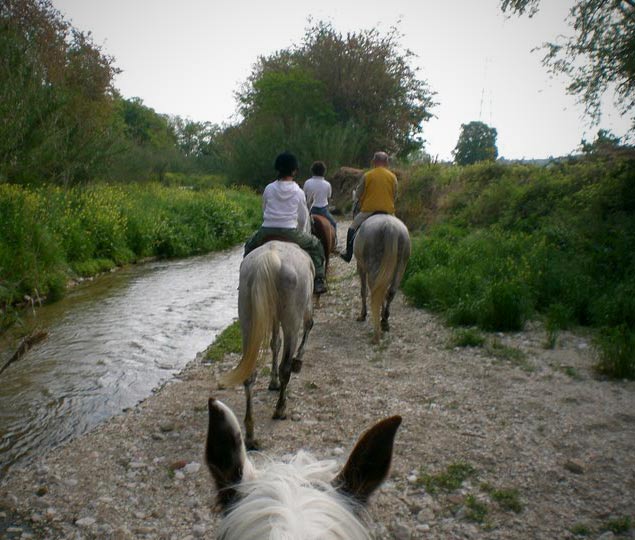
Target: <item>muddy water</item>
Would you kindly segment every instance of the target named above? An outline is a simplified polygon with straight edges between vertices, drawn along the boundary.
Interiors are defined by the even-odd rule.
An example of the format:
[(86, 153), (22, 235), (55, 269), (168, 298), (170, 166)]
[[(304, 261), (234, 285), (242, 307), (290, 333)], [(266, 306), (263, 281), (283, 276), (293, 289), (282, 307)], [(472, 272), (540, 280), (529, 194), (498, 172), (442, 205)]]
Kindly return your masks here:
[[(230, 251), (170, 262), (155, 262), (123, 269), (76, 287), (61, 301), (39, 309), (24, 320), (27, 326), (36, 326), (48, 332), (48, 337), (0, 375), (0, 478), (14, 463), (26, 461), (41, 452), (90, 429), (102, 421), (146, 398), (155, 388), (178, 372), (214, 339), (216, 335), (236, 317), (238, 271), (242, 251), (237, 248)], [(17, 348), (17, 335), (5, 334), (0, 342), (0, 366), (4, 364)]]

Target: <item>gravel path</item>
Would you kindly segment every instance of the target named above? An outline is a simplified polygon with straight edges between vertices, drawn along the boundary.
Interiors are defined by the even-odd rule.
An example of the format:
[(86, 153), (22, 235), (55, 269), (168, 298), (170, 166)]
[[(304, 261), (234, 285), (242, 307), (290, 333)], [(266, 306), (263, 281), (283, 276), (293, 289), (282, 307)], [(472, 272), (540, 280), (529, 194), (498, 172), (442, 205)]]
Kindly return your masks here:
[[(393, 466), (389, 479), (371, 501), (369, 509), (376, 538), (420, 538), (555, 539), (578, 538), (572, 530), (591, 538), (612, 539), (635, 514), (635, 383), (601, 381), (592, 372), (593, 356), (587, 337), (563, 332), (553, 350), (544, 349), (545, 332), (538, 324), (531, 324), (523, 333), (487, 335), (489, 346), (478, 348), (453, 348), (448, 345), (453, 333), (429, 313), (412, 308), (398, 295), (391, 313), (392, 329), (379, 346), (371, 345), (371, 324), (355, 322), (359, 301), (355, 267), (335, 258), (331, 265), (330, 293), (322, 297), (300, 375), (291, 377), (288, 421), (271, 421), (276, 395), (267, 391), (265, 375), (256, 383), (255, 404), (256, 434), (268, 455), (279, 457), (304, 447), (319, 457), (344, 460), (360, 432), (382, 417), (400, 413), (405, 418), (397, 436)], [(196, 361), (147, 400), (22, 469), (14, 469), (0, 486), (0, 516), (10, 523), (0, 538), (175, 539), (214, 538), (213, 486), (202, 459), (209, 395), (222, 399), (242, 418), (244, 403), (242, 388), (218, 390), (216, 374), (234, 367), (239, 357), (231, 355), (211, 367)]]

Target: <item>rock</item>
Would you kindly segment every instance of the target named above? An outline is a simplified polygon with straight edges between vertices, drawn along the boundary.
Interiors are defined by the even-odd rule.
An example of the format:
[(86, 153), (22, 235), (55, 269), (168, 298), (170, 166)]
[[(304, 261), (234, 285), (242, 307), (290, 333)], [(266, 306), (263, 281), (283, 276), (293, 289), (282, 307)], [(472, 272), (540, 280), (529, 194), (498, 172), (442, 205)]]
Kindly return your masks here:
[(584, 467), (581, 461), (573, 459), (572, 459), (565, 462), (564, 467), (564, 468), (571, 472), (575, 474), (584, 474)]
[(40, 486), (36, 491), (36, 495), (39, 497), (41, 497), (47, 494), (48, 492), (48, 487), (46, 486)]
[(400, 522), (395, 522), (391, 527), (392, 537), (396, 540), (411, 540), (412, 536), (412, 530), (404, 524)]
[(597, 540), (611, 540), (615, 538), (615, 534), (611, 531), (607, 531), (598, 537)]
[(171, 432), (175, 430), (175, 427), (173, 423), (164, 423), (159, 426), (159, 428), (162, 433), (166, 433)]
[(184, 472), (188, 474), (192, 474), (196, 473), (200, 470), (201, 466), (201, 464), (197, 462), (192, 462), (190, 463), (189, 463), (183, 468)]
[(92, 517), (85, 517), (80, 519), (75, 522), (75, 525), (81, 528), (88, 528), (92, 526), (96, 523), (96, 519)]
[(181, 469), (182, 469), (187, 466), (187, 461), (183, 460), (179, 460), (170, 464), (169, 467), (170, 470), (175, 471)]
[(411, 484), (417, 484), (417, 483), (419, 479), (417, 475), (416, 474), (412, 474), (407, 477), (407, 480), (410, 485)]
[(206, 532), (206, 526), (202, 524), (197, 524), (193, 526), (192, 531), (194, 537), (198, 538), (202, 538), (205, 536)]
[(420, 523), (429, 523), (429, 522), (434, 520), (435, 516), (433, 511), (429, 508), (423, 508), (417, 515), (417, 521)]

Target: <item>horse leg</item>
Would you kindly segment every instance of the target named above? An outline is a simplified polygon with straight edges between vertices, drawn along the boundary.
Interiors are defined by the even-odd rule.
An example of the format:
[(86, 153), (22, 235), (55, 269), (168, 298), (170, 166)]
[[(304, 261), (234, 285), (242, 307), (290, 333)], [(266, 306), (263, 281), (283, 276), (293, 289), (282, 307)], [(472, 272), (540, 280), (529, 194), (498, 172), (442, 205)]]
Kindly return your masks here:
[(294, 373), (300, 373), (302, 366), (302, 359), (304, 352), (306, 342), (309, 334), (314, 324), (313, 318), (311, 317), (305, 321), (304, 327), (304, 331), (300, 346), (296, 354), (295, 358), (293, 358), (291, 366), (291, 371)]
[(293, 332), (283, 330), (284, 336), (284, 344), (282, 360), (279, 367), (280, 389), (279, 396), (273, 416), (273, 419), (277, 419), (282, 420), (286, 418), (287, 387), (290, 379), (292, 362), (292, 351), (295, 351), (297, 342), (297, 326)]
[(396, 284), (392, 284), (387, 294), (386, 300), (382, 312), (381, 325), (381, 329), (386, 332), (390, 330), (388, 320), (390, 313), (389, 309), (390, 305), (396, 294)]
[(244, 423), (245, 424), (246, 438), (245, 445), (248, 450), (257, 450), (259, 446), (257, 442), (254, 438), (254, 425), (252, 409), (252, 389), (258, 373), (255, 370), (248, 379), (244, 381), (244, 385), (246, 401), (246, 409)]
[(367, 302), (366, 304), (367, 296), (367, 273), (364, 271), (359, 271), (361, 286), (360, 292), (361, 296), (362, 306), (360, 314), (357, 319), (357, 321), (365, 321), (367, 314)]
[(281, 343), (279, 332), (279, 326), (277, 322), (273, 324), (271, 341), (272, 359), (270, 381), (268, 388), (271, 391), (275, 391), (279, 390), (280, 386), (278, 372), (278, 356)]

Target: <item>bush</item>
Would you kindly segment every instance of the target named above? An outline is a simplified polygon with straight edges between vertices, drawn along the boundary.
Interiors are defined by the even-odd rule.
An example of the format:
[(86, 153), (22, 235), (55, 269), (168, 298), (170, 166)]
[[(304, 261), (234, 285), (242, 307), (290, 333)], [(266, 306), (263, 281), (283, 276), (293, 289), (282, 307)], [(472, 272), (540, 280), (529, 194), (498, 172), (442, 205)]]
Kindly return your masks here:
[(635, 379), (635, 330), (628, 327), (625, 323), (618, 326), (606, 327), (601, 328), (595, 338), (595, 344), (599, 354), (599, 361), (597, 367), (599, 372), (613, 377)]
[(0, 188), (0, 306), (4, 310), (25, 296), (57, 298), (64, 292), (66, 282), (72, 274), (93, 275), (113, 267), (149, 256), (168, 257), (183, 256), (226, 248), (243, 240), (260, 223), (260, 199), (248, 190), (232, 190), (218, 188), (196, 191), (179, 187), (169, 188), (155, 184), (116, 186), (102, 184), (68, 189), (53, 187), (31, 189), (3, 184)]

